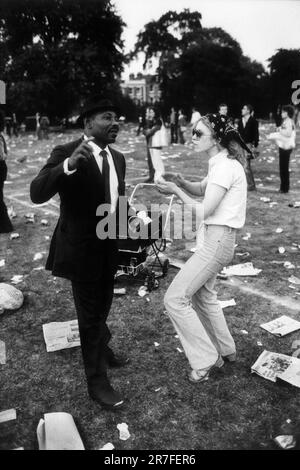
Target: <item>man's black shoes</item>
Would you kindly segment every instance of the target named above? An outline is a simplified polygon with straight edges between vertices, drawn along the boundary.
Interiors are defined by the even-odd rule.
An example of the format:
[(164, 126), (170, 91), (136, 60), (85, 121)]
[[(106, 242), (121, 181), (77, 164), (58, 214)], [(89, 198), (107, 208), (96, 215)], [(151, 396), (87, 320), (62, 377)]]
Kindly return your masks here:
[(90, 397), (104, 408), (110, 410), (116, 410), (121, 408), (124, 404), (124, 400), (120, 394), (112, 388), (112, 387), (108, 382), (98, 386), (97, 388), (90, 389), (89, 392)]
[(112, 368), (118, 368), (123, 367), (129, 363), (129, 358), (128, 358), (124, 356), (119, 356), (112, 354), (114, 355), (108, 355), (106, 359), (107, 363), (108, 366)]

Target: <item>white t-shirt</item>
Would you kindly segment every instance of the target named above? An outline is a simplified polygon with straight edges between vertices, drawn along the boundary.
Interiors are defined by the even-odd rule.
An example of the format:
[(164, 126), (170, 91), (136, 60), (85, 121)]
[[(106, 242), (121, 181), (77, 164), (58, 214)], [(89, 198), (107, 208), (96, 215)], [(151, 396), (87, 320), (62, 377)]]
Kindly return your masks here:
[(193, 125), (197, 122), (198, 122), (201, 117), (201, 116), (200, 112), (196, 111), (195, 110), (192, 114), (191, 121), (191, 125)]
[(209, 160), (209, 166), (207, 187), (211, 184), (216, 184), (223, 187), (227, 190), (224, 197), (212, 215), (211, 215), (203, 222), (208, 225), (225, 225), (237, 229), (242, 228), (245, 222), (246, 216), (247, 190), (247, 184), (245, 172), (242, 166), (237, 160), (228, 158), (228, 151), (225, 149), (220, 152)]

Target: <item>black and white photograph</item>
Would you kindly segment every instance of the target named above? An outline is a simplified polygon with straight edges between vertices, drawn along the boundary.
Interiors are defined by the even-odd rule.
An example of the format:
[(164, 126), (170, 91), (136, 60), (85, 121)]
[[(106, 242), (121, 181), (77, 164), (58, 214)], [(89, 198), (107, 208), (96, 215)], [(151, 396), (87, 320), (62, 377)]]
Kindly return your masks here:
[(0, 450), (102, 450), (98, 464), (130, 466), (151, 465), (201, 465), (204, 451), (269, 451), (300, 450), (300, 58), (300, 0), (54, 0), (0, 0)]

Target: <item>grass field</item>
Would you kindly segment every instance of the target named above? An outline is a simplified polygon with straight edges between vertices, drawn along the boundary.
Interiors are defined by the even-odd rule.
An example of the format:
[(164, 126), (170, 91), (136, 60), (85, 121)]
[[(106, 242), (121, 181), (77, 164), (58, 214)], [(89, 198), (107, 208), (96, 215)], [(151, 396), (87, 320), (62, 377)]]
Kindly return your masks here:
[[(287, 195), (278, 193), (279, 183), (277, 149), (266, 142), (264, 135), (272, 129), (265, 123), (261, 128), (260, 156), (253, 164), (258, 191), (248, 193), (247, 225), (239, 232), (234, 263), (250, 261), (263, 271), (256, 277), (241, 277), (230, 282), (218, 281), (219, 299), (235, 298), (237, 306), (226, 308), (225, 314), (237, 345), (238, 361), (212, 374), (205, 384), (192, 385), (187, 380), (188, 364), (184, 354), (177, 350), (180, 345), (170, 322), (164, 313), (163, 294), (178, 270), (171, 268), (166, 278), (160, 280), (159, 288), (142, 298), (137, 293), (140, 284), (130, 281), (119, 283), (127, 288), (127, 295), (115, 297), (109, 320), (115, 350), (128, 354), (130, 361), (128, 367), (110, 372), (112, 383), (127, 399), (126, 407), (117, 413), (104, 411), (88, 398), (80, 349), (76, 348), (50, 353), (46, 352), (42, 329), (44, 323), (69, 320), (76, 318), (69, 282), (52, 276), (43, 269), (33, 269), (44, 265), (52, 233), (59, 213), (59, 203), (57, 198), (42, 206), (32, 206), (29, 197), (29, 185), (56, 144), (72, 140), (77, 136), (76, 132), (51, 135), (49, 141), (36, 141), (33, 136), (27, 135), (10, 142), (9, 176), (5, 189), (6, 202), (18, 215), (13, 219), (14, 229), (21, 236), (13, 240), (7, 235), (0, 235), (0, 260), (5, 258), (5, 266), (0, 268), (0, 282), (9, 282), (13, 275), (22, 274), (25, 278), (17, 286), (25, 295), (24, 307), (14, 312), (6, 312), (0, 316), (0, 339), (6, 343), (7, 363), (0, 366), (0, 411), (14, 407), (17, 411), (17, 421), (0, 425), (0, 448), (9, 449), (22, 446), (26, 449), (37, 449), (36, 427), (45, 412), (64, 411), (73, 415), (86, 449), (97, 449), (111, 441), (117, 449), (175, 450), (190, 449), (274, 449), (273, 439), (286, 419), (292, 419), (292, 432), (300, 434), (299, 389), (280, 383), (275, 384), (250, 373), (251, 367), (263, 349), (292, 355), (292, 342), (300, 338), (300, 331), (279, 339), (261, 329), (260, 324), (284, 314), (299, 320), (300, 306), (300, 287), (292, 288), (288, 278), (293, 274), (300, 277), (300, 209), (289, 207), (288, 203), (300, 200), (300, 146), (292, 153), (291, 170), (291, 191)], [(147, 172), (144, 136), (135, 137), (135, 128), (129, 126), (122, 129), (116, 146), (124, 152), (127, 162), (128, 195), (136, 183), (145, 179)], [(190, 145), (176, 145), (164, 150), (164, 162), (168, 172), (179, 172), (195, 180), (205, 176), (208, 161), (195, 153)], [(166, 253), (181, 259), (190, 257), (185, 240), (175, 240)], [(131, 438), (126, 441), (119, 440), (117, 423), (128, 423)], [(32, 212), (37, 216), (34, 224), (26, 223), (25, 215)], [(43, 260), (32, 261), (36, 252), (43, 252)], [(287, 260), (295, 265), (295, 269), (287, 269), (282, 265)], [(269, 197), (276, 205), (262, 202), (261, 197)], [(236, 254), (249, 252), (249, 256), (243, 259)], [(286, 248), (284, 255), (278, 252), (279, 245)], [(41, 224), (41, 219), (48, 219), (48, 227)], [(284, 228), (282, 234), (275, 233), (278, 227)], [(242, 239), (248, 231), (252, 238)], [(141, 202), (148, 202), (145, 192)]]

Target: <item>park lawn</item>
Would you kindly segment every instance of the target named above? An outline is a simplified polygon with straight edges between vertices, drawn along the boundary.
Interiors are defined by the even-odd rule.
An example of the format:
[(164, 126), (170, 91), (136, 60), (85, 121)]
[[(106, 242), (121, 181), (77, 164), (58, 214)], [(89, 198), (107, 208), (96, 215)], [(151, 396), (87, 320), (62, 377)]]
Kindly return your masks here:
[[(299, 405), (299, 389), (282, 383), (272, 383), (250, 372), (251, 366), (264, 349), (291, 355), (293, 342), (300, 338), (300, 331), (279, 339), (261, 329), (258, 325), (284, 314), (299, 320), (300, 306), (300, 288), (292, 289), (287, 279), (293, 274), (300, 277), (300, 252), (292, 243), (300, 244), (299, 209), (288, 207), (289, 202), (300, 200), (300, 185), (299, 148), (293, 153), (291, 165), (291, 193), (285, 196), (277, 192), (279, 185), (277, 149), (266, 142), (263, 136), (260, 156), (253, 164), (259, 191), (249, 193), (246, 226), (238, 233), (236, 253), (248, 251), (250, 255), (245, 259), (235, 255), (233, 263), (250, 261), (263, 271), (256, 277), (238, 278), (244, 285), (254, 290), (256, 294), (246, 293), (234, 285), (218, 281), (219, 299), (235, 298), (237, 306), (226, 308), (225, 315), (237, 345), (238, 359), (235, 364), (227, 364), (220, 370), (213, 372), (206, 383), (193, 385), (187, 379), (189, 366), (170, 322), (164, 312), (163, 295), (177, 271), (171, 267), (167, 276), (160, 280), (159, 288), (142, 298), (137, 295), (139, 284), (132, 280), (119, 282), (118, 286), (127, 286), (127, 295), (115, 297), (109, 319), (113, 348), (128, 355), (131, 361), (126, 368), (110, 371), (111, 383), (127, 397), (126, 408), (115, 413), (102, 410), (87, 394), (80, 347), (47, 354), (42, 332), (42, 325), (49, 322), (76, 319), (69, 281), (52, 277), (50, 272), (33, 269), (44, 264), (49, 242), (45, 237), (51, 236), (56, 223), (57, 203), (31, 208), (28, 193), (30, 182), (45, 161), (54, 145), (73, 139), (78, 135), (73, 133), (51, 135), (50, 141), (38, 142), (30, 134), (10, 143), (9, 181), (5, 188), (8, 206), (12, 206), (18, 216), (12, 220), (20, 238), (11, 241), (8, 235), (0, 235), (0, 259), (6, 259), (6, 265), (0, 269), (0, 282), (9, 282), (14, 274), (24, 274), (24, 281), (17, 285), (25, 295), (24, 305), (16, 312), (6, 312), (0, 316), (0, 340), (5, 341), (7, 350), (7, 364), (0, 366), (0, 411), (11, 408), (17, 409), (17, 421), (0, 425), (0, 449), (14, 448), (37, 449), (36, 428), (44, 413), (59, 411), (72, 413), (86, 449), (98, 449), (107, 442), (112, 442), (116, 449), (176, 450), (191, 449), (275, 449), (272, 439), (280, 433), (280, 426), (289, 418), (295, 433), (300, 433)], [(136, 138), (133, 126), (124, 126), (116, 146), (126, 152), (128, 193), (132, 191), (134, 184), (145, 179), (147, 172), (144, 136)], [(196, 180), (206, 174), (207, 162), (188, 145), (169, 146), (164, 160), (168, 172), (180, 172)], [(184, 240), (175, 240), (166, 253), (185, 260), (191, 255)], [(131, 437), (126, 441), (119, 440), (117, 426), (121, 421), (128, 424)], [(299, 304), (299, 311), (282, 306), (278, 300), (281, 296)], [(35, 224), (26, 223), (25, 215), (35, 211)], [(259, 199), (267, 196), (279, 204), (271, 207)], [(283, 267), (283, 261), (291, 261), (296, 267), (292, 271)], [(45, 252), (42, 261), (32, 261), (36, 252)], [(285, 246), (286, 252), (282, 255), (278, 253), (278, 246)], [(49, 226), (41, 226), (41, 218), (49, 220)], [(248, 241), (241, 239), (248, 232), (252, 235)], [(269, 126), (265, 123), (261, 134), (268, 132)], [(274, 232), (279, 226), (285, 230), (280, 234)], [(266, 298), (260, 294), (270, 294), (275, 299)], [(141, 202), (147, 202), (142, 191)]]

